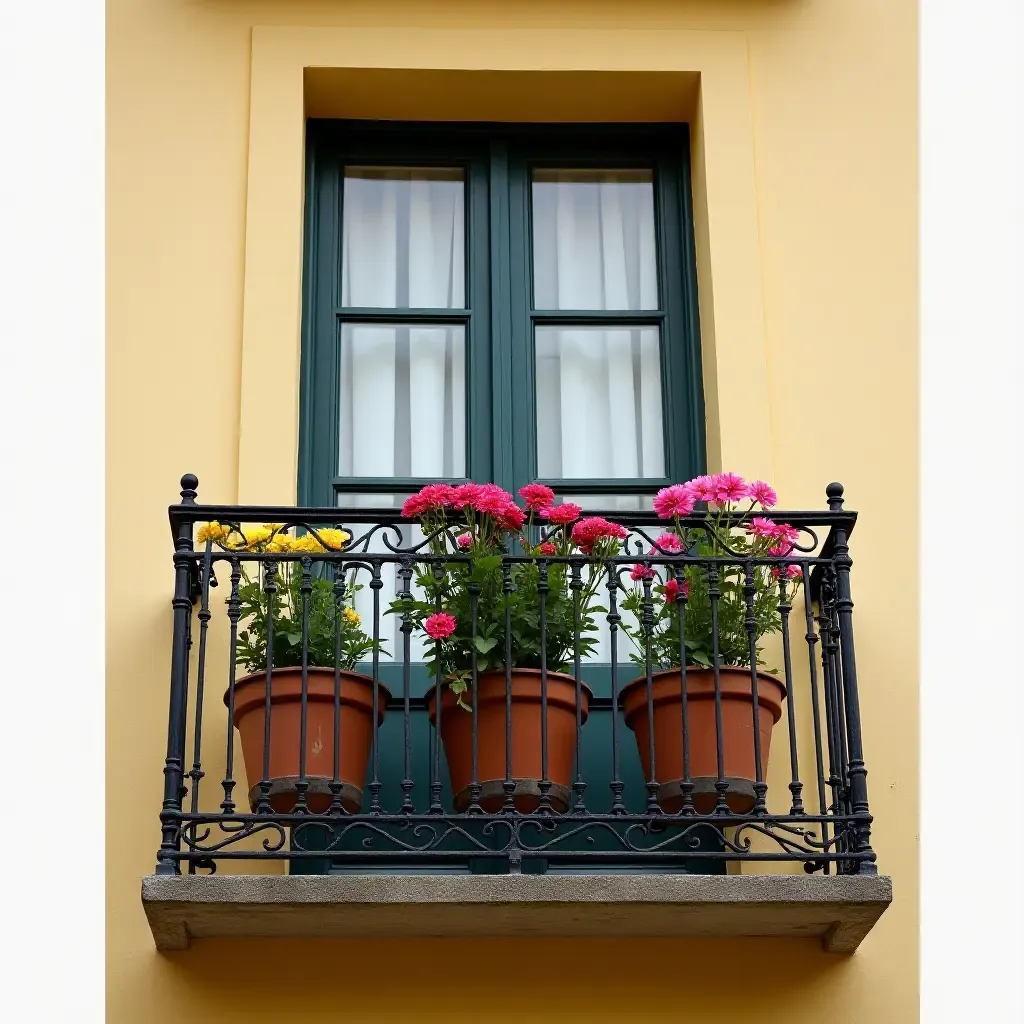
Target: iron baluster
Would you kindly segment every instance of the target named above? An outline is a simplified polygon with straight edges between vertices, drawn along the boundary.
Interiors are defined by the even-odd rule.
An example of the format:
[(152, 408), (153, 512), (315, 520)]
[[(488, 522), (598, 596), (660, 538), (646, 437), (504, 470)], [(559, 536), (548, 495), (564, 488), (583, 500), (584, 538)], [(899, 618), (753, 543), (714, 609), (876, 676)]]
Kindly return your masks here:
[(612, 796), (612, 813), (617, 814), (626, 814), (626, 809), (622, 799), (624, 784), (620, 776), (620, 768), (618, 730), (619, 704), (618, 669), (617, 632), (621, 617), (618, 612), (616, 595), (619, 584), (617, 563), (609, 560), (606, 564), (608, 599), (608, 611), (606, 618), (609, 625), (609, 643), (612, 705), (612, 779), (610, 785)]
[(241, 574), (241, 563), (237, 557), (231, 557), (230, 562), (231, 569), (230, 584), (231, 588), (228, 603), (229, 633), (228, 689), (227, 695), (226, 764), (223, 784), (224, 798), (221, 804), (222, 814), (229, 815), (234, 813), (233, 791), (235, 786), (234, 773), (234, 720), (238, 624), (241, 612), (240, 588)]
[(551, 781), (549, 777), (548, 720), (548, 679), (547, 656), (547, 596), (550, 588), (548, 563), (546, 559), (541, 559), (538, 568), (538, 598), (540, 621), (541, 742), (541, 778), (539, 782), (540, 799), (537, 813), (548, 814), (552, 812), (550, 796)]
[(648, 729), (648, 755), (650, 768), (649, 777), (646, 784), (647, 794), (646, 808), (648, 815), (657, 815), (660, 811), (658, 800), (659, 785), (657, 781), (656, 752), (653, 723), (654, 719), (653, 676), (651, 647), (654, 627), (653, 604), (651, 580), (648, 574), (649, 566), (644, 563), (643, 570), (642, 587), (643, 593), (641, 626), (644, 637), (647, 715), (652, 727)]
[[(176, 527), (174, 563), (175, 571), (175, 587), (172, 601), (173, 619), (167, 747), (164, 770), (164, 792), (161, 813), (161, 842), (154, 873), (163, 875), (180, 873), (177, 855), (180, 849), (179, 827), (183, 796), (182, 792), (189, 664), (189, 638), (192, 609), (192, 574), (193, 528), (190, 520), (181, 520)], [(181, 506), (196, 505), (198, 478), (191, 474), (181, 477)]]
[(724, 741), (720, 676), (719, 615), (719, 602), (721, 594), (719, 583), (719, 571), (717, 563), (711, 562), (708, 566), (709, 597), (711, 621), (716, 739), (717, 776), (714, 784), (717, 796), (714, 810), (715, 814), (729, 814), (730, 810), (726, 798), (729, 786), (725, 777), (724, 756)]
[(745, 626), (748, 638), (748, 650), (750, 663), (752, 706), (752, 724), (755, 779), (754, 783), (755, 801), (753, 807), (753, 814), (766, 814), (766, 796), (767, 786), (763, 778), (761, 737), (760, 732), (760, 709), (758, 687), (758, 661), (756, 623), (754, 599), (755, 593), (754, 566), (751, 559), (747, 559), (744, 564), (744, 584)]
[(791, 797), (790, 815), (804, 814), (802, 798), (802, 785), (799, 774), (795, 701), (792, 672), (791, 644), (789, 626), (789, 618), (792, 606), (789, 599), (786, 570), (782, 569), (779, 575), (779, 605), (783, 650), (783, 658), (787, 703), (787, 719), (789, 739), (791, 778), (789, 786)]
[[(858, 819), (856, 827), (856, 852), (863, 857), (859, 861), (858, 874), (877, 874), (876, 858), (870, 844), (870, 818), (860, 718), (858, 684), (854, 651), (853, 623), (852, 619), (853, 605), (850, 583), (852, 560), (849, 555), (846, 529), (841, 525), (836, 528), (834, 546), (837, 581), (837, 607), (840, 627), (843, 682), (847, 707), (847, 727), (850, 758), (849, 763), (850, 793), (853, 813)], [(836, 482), (826, 488), (830, 512), (839, 512), (843, 505), (843, 487)]]

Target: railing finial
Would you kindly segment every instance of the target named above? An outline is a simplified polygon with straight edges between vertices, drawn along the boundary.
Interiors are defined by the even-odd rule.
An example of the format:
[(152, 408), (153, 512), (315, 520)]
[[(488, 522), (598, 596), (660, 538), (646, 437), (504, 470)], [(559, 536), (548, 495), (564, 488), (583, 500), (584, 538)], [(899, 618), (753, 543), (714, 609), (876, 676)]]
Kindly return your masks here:
[(843, 498), (844, 492), (844, 488), (842, 484), (837, 482), (833, 482), (827, 485), (826, 492), (830, 511), (841, 511), (844, 502)]
[(196, 503), (198, 482), (198, 478), (193, 474), (184, 474), (180, 481), (181, 489), (181, 504), (186, 505), (192, 505)]

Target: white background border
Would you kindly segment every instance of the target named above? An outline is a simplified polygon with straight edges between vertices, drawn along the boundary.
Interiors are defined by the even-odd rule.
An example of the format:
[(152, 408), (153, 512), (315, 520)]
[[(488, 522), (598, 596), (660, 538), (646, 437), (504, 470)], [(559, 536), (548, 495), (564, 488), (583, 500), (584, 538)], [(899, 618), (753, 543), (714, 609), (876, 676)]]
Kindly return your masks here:
[[(103, 433), (103, 7), (99, 0), (0, 0), (0, 509), (5, 583), (0, 592), (0, 759), (6, 814), (34, 807), (41, 817), (8, 819), (0, 849), (6, 886), (5, 1014), (8, 1020), (85, 1023), (103, 1020)], [(922, 0), (922, 820), (923, 1018), (927, 1023), (1024, 1019), (1020, 941), (1022, 828), (1019, 807), (1024, 789), (1024, 545), (1021, 496), (1024, 312), (1024, 7), (1020, 0)], [(70, 545), (60, 574), (46, 548), (52, 542)]]

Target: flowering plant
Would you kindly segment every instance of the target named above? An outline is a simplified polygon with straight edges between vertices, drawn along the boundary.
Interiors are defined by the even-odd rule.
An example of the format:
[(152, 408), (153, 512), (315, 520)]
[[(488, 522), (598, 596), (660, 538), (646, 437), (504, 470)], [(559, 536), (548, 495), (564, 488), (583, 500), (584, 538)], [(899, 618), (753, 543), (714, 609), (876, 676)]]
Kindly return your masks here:
[[(423, 595), (422, 599), (397, 598), (388, 611), (410, 616), (414, 625), (435, 641), (427, 661), (431, 676), (446, 678), (462, 706), (475, 655), (478, 672), (504, 669), (507, 656), (512, 668), (540, 668), (542, 652), (541, 595), (545, 597), (543, 649), (547, 668), (553, 672), (565, 670), (574, 658), (577, 627), (581, 658), (590, 654), (596, 645), (594, 615), (603, 610), (595, 601), (603, 574), (601, 561), (618, 553), (627, 530), (598, 517), (580, 518), (582, 509), (573, 503), (557, 504), (551, 488), (534, 483), (519, 490), (525, 509), (498, 485), (468, 483), (460, 485), (436, 484), (427, 486), (404, 502), (403, 517), (420, 520), (431, 554), (441, 559), (418, 570), (417, 583)], [(583, 554), (590, 571), (580, 571), (575, 583), (569, 561), (546, 561)], [(503, 556), (513, 540), (521, 546), (525, 560), (503, 564)], [(538, 541), (533, 527), (543, 524)], [(506, 616), (511, 628), (506, 639)], [(476, 598), (474, 637), (474, 594)]]
[[(792, 553), (800, 531), (756, 513), (775, 507), (777, 493), (765, 482), (748, 483), (733, 473), (723, 473), (698, 478), (660, 490), (653, 502), (657, 515), (673, 524), (655, 540), (651, 554), (660, 556), (681, 554), (701, 558), (784, 558)], [(636, 663), (645, 664), (648, 633), (644, 626), (645, 610), (654, 615), (649, 632), (652, 665), (659, 670), (680, 664), (680, 608), (685, 606), (685, 644), (688, 664), (711, 668), (714, 655), (709, 566), (691, 563), (658, 567), (639, 562), (631, 572), (632, 585), (622, 606), (634, 614), (639, 625), (622, 624), (637, 650), (630, 655)], [(747, 572), (742, 564), (719, 564), (718, 569), (718, 652), (720, 665), (747, 666), (751, 661), (750, 637), (747, 631)], [(779, 603), (791, 584), (790, 600), (801, 582), (801, 568), (795, 564), (753, 565), (753, 610), (756, 665), (763, 665), (761, 637), (781, 630)], [(699, 502), (706, 505), (703, 524), (687, 529), (681, 521), (692, 513)]]
[[(273, 666), (281, 668), (302, 665), (304, 575), (302, 563), (290, 560), (275, 563), (272, 580), (268, 574), (269, 563), (260, 563), (254, 579), (243, 564), (239, 592), (241, 629), (236, 650), (236, 662), (248, 673), (266, 668), (269, 626), (272, 621)], [(344, 588), (344, 597), (338, 602), (333, 579), (310, 567), (306, 629), (308, 667), (334, 667), (338, 639), (340, 643), (340, 668), (349, 671), (375, 649), (383, 650), (381, 642), (372, 640), (361, 628), (361, 619), (351, 603), (361, 586), (350, 579)], [(196, 541), (215, 544), (227, 551), (277, 554), (298, 553), (313, 556), (330, 551), (341, 551), (352, 537), (345, 530), (324, 528), (295, 537), (281, 524), (236, 528), (212, 522), (199, 528)]]

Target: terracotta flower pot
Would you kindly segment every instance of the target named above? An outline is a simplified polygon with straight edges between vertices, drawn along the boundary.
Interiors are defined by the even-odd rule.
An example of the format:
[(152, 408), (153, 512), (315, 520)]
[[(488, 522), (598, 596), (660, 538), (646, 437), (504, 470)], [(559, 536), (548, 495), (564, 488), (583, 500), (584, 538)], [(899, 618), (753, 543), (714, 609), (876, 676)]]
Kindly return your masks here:
[[(726, 802), (735, 814), (749, 813), (754, 804), (755, 765), (753, 731), (753, 698), (750, 668), (723, 666), (719, 672), (722, 714), (724, 777), (728, 784)], [(709, 669), (687, 666), (686, 681), (690, 774), (693, 785), (693, 804), (698, 814), (712, 813), (717, 800), (717, 750), (714, 673)], [(659, 783), (658, 800), (662, 809), (671, 814), (682, 807), (683, 756), (682, 741), (682, 690), (680, 669), (671, 669), (652, 674), (655, 777)], [(626, 725), (634, 732), (645, 777), (651, 777), (647, 684), (646, 676), (630, 681), (619, 694)], [(762, 778), (766, 777), (772, 728), (781, 716), (785, 687), (774, 676), (758, 671), (758, 711)]]
[[(270, 804), (277, 813), (290, 813), (295, 809), (300, 765), (302, 669), (298, 667), (274, 668), (271, 679)], [(340, 693), (340, 755), (341, 803), (350, 811), (359, 811), (372, 739), (373, 681), (369, 676), (342, 670)], [(334, 776), (334, 710), (335, 676), (333, 668), (310, 667), (307, 671), (307, 747), (306, 751), (307, 807), (311, 813), (325, 813), (332, 801), (330, 784)], [(263, 776), (266, 673), (252, 673), (235, 681), (234, 723), (239, 731), (249, 790), (249, 805), (255, 810), (259, 796), (259, 781)], [(378, 682), (378, 722), (383, 720), (389, 691)]]
[[(542, 770), (541, 728), (541, 674), (539, 669), (514, 669), (511, 678), (511, 761), (515, 807), (522, 813), (531, 813), (539, 807)], [(478, 779), (481, 785), (480, 806), (489, 813), (500, 810), (505, 800), (503, 784), (506, 774), (506, 684), (504, 671), (482, 673), (477, 679)], [(563, 673), (547, 673), (547, 720), (549, 799), (552, 807), (561, 814), (568, 809), (575, 769), (576, 731), (576, 679)], [(455, 809), (462, 813), (468, 806), (473, 775), (472, 746), (473, 712), (457, 705), (456, 696), (447, 685), (442, 687), (441, 737), (450, 773)], [(581, 683), (581, 721), (587, 720), (591, 690)], [(436, 689), (431, 689), (426, 696), (431, 724), (436, 724)], [(472, 704), (472, 692), (464, 695), (465, 704)]]

